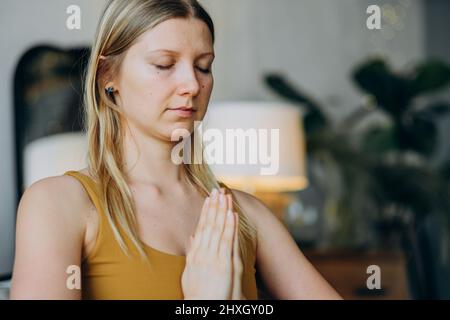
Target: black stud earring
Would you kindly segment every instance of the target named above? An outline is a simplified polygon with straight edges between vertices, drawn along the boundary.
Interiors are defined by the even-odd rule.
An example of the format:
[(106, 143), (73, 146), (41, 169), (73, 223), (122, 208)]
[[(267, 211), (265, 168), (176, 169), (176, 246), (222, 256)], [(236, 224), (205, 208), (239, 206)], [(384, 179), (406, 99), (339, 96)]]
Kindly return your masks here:
[(108, 94), (112, 94), (114, 92), (114, 88), (113, 87), (109, 87), (105, 89), (107, 93)]

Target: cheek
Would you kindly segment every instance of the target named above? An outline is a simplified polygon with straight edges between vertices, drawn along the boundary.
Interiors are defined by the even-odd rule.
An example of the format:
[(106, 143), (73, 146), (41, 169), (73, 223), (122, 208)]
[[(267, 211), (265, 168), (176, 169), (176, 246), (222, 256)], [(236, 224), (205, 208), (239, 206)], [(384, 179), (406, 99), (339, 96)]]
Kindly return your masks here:
[(199, 107), (203, 111), (199, 114), (199, 118), (202, 120), (206, 112), (210, 97), (213, 89), (214, 81), (213, 77), (212, 76), (207, 79), (204, 79), (201, 83), (201, 95), (200, 95), (198, 103), (199, 103)]
[(205, 93), (210, 94), (212, 91), (214, 83), (214, 79), (212, 75), (210, 77), (206, 77), (201, 83), (202, 89)]
[(138, 67), (130, 67), (127, 71), (122, 74), (120, 87), (121, 89), (120, 96), (125, 111), (130, 116), (137, 120), (142, 120), (147, 122), (156, 117), (166, 107), (165, 103), (167, 100), (167, 82), (163, 82), (160, 75), (150, 70), (148, 66), (140, 66)]
[(130, 68), (123, 74), (122, 79), (120, 86), (121, 92), (121, 96), (123, 97), (124, 103), (133, 104), (137, 101), (145, 101), (152, 96), (152, 92), (156, 91), (155, 85), (157, 85), (157, 82), (153, 80), (151, 76), (148, 71), (143, 68)]

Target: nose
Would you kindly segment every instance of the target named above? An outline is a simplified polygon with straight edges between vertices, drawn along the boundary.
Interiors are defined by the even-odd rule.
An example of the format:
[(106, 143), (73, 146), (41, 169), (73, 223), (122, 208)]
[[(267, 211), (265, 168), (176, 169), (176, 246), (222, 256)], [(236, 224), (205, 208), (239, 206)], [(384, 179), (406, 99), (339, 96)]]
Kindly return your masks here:
[(178, 91), (180, 95), (185, 95), (196, 96), (199, 92), (200, 88), (200, 84), (197, 78), (197, 76), (195, 72), (194, 67), (190, 66), (186, 66), (180, 70), (180, 80), (179, 87)]

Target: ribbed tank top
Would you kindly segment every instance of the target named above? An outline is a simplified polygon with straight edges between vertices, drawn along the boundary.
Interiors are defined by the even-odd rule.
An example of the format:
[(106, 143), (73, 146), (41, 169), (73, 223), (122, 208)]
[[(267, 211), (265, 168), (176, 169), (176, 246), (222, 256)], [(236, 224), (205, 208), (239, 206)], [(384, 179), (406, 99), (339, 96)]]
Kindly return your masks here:
[[(81, 267), (82, 277), (82, 299), (146, 299), (169, 300), (184, 300), (181, 284), (181, 279), (185, 266), (185, 256), (175, 255), (163, 252), (147, 245), (143, 246), (148, 257), (149, 263), (145, 263), (131, 244), (131, 240), (120, 230), (122, 236), (130, 249), (131, 254), (128, 256), (123, 252), (115, 238), (111, 227), (99, 199), (99, 190), (96, 183), (92, 178), (77, 171), (68, 171), (64, 174), (76, 178), (83, 186), (95, 207), (99, 217), (98, 230), (94, 246), (88, 255), (83, 258)], [(243, 294), (250, 300), (258, 300), (255, 273), (255, 253), (253, 247), (249, 242), (249, 252), (247, 265), (244, 269), (242, 283)]]

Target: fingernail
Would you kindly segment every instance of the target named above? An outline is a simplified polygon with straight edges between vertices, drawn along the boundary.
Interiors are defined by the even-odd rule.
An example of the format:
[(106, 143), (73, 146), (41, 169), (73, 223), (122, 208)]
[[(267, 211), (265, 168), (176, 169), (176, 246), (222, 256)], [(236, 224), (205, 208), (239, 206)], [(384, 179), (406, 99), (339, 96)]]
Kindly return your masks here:
[(212, 200), (216, 200), (218, 191), (216, 190), (218, 189), (214, 188), (211, 193), (211, 196)]
[(228, 210), (227, 213), (227, 218), (231, 219), (233, 216), (233, 212), (230, 210)]

